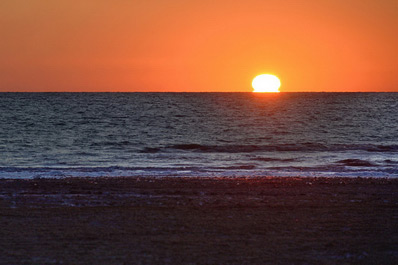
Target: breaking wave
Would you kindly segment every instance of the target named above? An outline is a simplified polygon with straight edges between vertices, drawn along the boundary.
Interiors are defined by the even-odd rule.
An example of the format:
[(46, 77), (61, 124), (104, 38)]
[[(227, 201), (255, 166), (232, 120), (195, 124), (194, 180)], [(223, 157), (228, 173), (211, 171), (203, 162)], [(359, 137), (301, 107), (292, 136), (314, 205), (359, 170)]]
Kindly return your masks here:
[(315, 151), (319, 152), (326, 151), (332, 151), (336, 152), (341, 151), (356, 151), (354, 150), (372, 152), (398, 152), (398, 145), (381, 145), (365, 144), (361, 145), (355, 144), (342, 144), (326, 145), (314, 143), (304, 143), (302, 144), (290, 144), (268, 145), (212, 145), (190, 144), (181, 144), (169, 145), (165, 147), (146, 147), (140, 151), (143, 153), (172, 152), (177, 150), (184, 151), (211, 153), (240, 153), (263, 152), (282, 152), (286, 151), (291, 152), (293, 151), (298, 152), (308, 152)]

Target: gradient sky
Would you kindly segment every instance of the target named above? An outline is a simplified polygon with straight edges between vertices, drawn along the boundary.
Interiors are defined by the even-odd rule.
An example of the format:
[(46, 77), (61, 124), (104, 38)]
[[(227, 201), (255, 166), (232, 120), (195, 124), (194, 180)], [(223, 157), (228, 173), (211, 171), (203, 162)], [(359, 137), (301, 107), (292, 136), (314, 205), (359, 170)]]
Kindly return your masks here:
[(145, 0), (139, 1), (117, 0), (1, 0), (0, 8), (0, 91), (193, 91), (252, 91), (251, 82), (254, 76), (264, 73), (273, 73), (280, 77), (282, 84), (281, 91), (398, 91), (398, 0), (392, 0), (247, 0), (243, 1), (221, 0)]

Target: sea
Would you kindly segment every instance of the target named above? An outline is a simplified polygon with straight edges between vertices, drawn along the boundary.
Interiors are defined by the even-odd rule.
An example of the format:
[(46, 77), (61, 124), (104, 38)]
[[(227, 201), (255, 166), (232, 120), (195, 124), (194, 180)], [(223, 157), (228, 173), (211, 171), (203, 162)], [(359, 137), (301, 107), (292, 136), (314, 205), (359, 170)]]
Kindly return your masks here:
[(168, 93), (0, 93), (0, 178), (31, 179), (40, 178), (146, 176), (163, 177), (237, 177), (276, 176), (285, 177), (304, 176), (398, 178), (398, 93)]

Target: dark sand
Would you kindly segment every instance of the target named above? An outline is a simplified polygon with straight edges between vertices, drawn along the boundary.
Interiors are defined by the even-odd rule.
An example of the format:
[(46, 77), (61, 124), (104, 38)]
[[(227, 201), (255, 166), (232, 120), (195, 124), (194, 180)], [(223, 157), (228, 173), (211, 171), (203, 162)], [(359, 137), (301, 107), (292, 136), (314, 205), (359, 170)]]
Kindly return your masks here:
[(89, 178), (85, 179), (35, 180), (0, 180), (0, 264), (7, 264), (398, 264), (398, 180), (389, 179), (331, 178), (242, 178), (230, 179), (214, 178), (210, 179), (200, 178)]

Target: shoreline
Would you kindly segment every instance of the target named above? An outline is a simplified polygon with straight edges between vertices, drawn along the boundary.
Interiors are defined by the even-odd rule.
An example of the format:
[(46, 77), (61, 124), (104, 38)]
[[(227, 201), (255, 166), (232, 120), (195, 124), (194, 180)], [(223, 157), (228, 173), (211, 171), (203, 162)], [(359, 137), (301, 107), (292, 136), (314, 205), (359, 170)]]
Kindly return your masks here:
[(265, 264), (398, 264), (398, 179), (386, 178), (306, 177), (207, 177), (116, 177), (72, 178), (58, 179), (0, 179), (0, 248), (1, 264), (116, 264), (127, 263), (150, 264)]
[(83, 175), (51, 176), (33, 176), (29, 177), (23, 176), (24, 177), (7, 176), (5, 177), (0, 175), (0, 181), (24, 181), (57, 180), (67, 180), (74, 179), (78, 180), (91, 179), (144, 179), (171, 179), (169, 180), (178, 179), (184, 180), (191, 179), (200, 179), (204, 180), (208, 179), (215, 180), (225, 180), (246, 179), (250, 179), (254, 180), (259, 179), (325, 179), (364, 179), (387, 180), (398, 180), (398, 176), (392, 175), (375, 176), (375, 175), (302, 175), (255, 175), (246, 174), (226, 175), (186, 175), (180, 174), (182, 175), (97, 175), (89, 175), (81, 176)]

